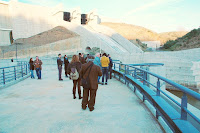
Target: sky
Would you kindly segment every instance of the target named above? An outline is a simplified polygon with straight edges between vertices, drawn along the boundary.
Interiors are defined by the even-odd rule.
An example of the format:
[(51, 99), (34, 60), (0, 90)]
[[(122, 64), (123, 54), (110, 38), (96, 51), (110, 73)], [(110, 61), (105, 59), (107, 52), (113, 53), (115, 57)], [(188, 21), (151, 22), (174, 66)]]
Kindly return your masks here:
[[(195, 28), (199, 28), (200, 24), (200, 10), (199, 6), (200, 4), (200, 0), (19, 0), (17, 1), (30, 4), (39, 5), (53, 7), (58, 4), (62, 3), (66, 11), (71, 8), (80, 7), (82, 13), (86, 13), (94, 9), (97, 9), (98, 13), (101, 17), (111, 18), (114, 22), (121, 22), (135, 25), (142, 26), (156, 32), (161, 32), (180, 31), (184, 30), (189, 31)], [(9, 0), (2, 0), (7, 1)], [(104, 20), (106, 19), (101, 19)]]

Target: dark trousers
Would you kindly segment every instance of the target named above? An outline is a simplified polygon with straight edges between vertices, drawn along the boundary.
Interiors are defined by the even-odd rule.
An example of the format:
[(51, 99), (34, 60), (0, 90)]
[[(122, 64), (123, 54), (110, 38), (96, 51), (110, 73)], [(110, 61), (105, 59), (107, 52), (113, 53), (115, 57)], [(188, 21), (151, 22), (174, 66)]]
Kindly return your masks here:
[(76, 88), (78, 84), (78, 93), (80, 97), (81, 95), (81, 79), (80, 78), (77, 80), (73, 80), (73, 94), (76, 95)]
[(38, 79), (41, 79), (41, 69), (40, 68), (36, 68), (36, 72)]
[(112, 67), (109, 67), (109, 78), (112, 79)]
[(102, 67), (102, 72), (103, 74), (102, 79), (102, 83), (104, 83), (104, 77), (106, 77), (106, 82), (107, 84), (108, 76), (108, 68), (106, 67)]
[[(94, 108), (95, 103), (96, 95), (97, 90), (95, 89), (83, 89), (83, 95), (82, 106), (83, 108), (87, 106), (87, 104), (90, 109), (94, 109)], [(88, 99), (90, 95), (90, 99), (88, 101)]]
[(59, 76), (59, 80), (63, 78), (61, 77), (62, 75), (62, 66), (58, 66)]

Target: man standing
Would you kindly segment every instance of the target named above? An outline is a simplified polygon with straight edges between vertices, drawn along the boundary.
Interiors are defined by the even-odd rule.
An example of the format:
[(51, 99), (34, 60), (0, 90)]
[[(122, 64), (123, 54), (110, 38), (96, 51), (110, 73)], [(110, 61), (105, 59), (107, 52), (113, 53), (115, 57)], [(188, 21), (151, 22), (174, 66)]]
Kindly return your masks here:
[(112, 79), (112, 72), (113, 62), (111, 57), (108, 53), (109, 61), (110, 61), (109, 66), (109, 78)]
[(102, 70), (103, 74), (102, 81), (102, 85), (104, 85), (104, 78), (106, 75), (106, 80), (105, 85), (107, 85), (108, 77), (108, 70), (109, 64), (110, 62), (108, 57), (106, 57), (106, 53), (104, 53), (101, 59)]
[(65, 72), (65, 76), (68, 77), (67, 70), (69, 62), (68, 57), (67, 59), (67, 55), (65, 55), (64, 58), (64, 62)]
[(59, 74), (59, 81), (62, 81), (63, 80), (61, 76), (62, 74), (62, 67), (63, 61), (61, 59), (61, 54), (58, 54), (57, 62)]
[(41, 60), (40, 60), (38, 56), (36, 56), (36, 59), (33, 64), (34, 64), (36, 72), (38, 79), (41, 79), (41, 75), (42, 65), (43, 64)]
[[(91, 112), (92, 110), (93, 112), (95, 103), (97, 88), (98, 90), (98, 76), (102, 76), (102, 74), (101, 70), (99, 66), (93, 64), (95, 63), (93, 63), (94, 57), (92, 56), (88, 56), (88, 63), (82, 65), (82, 68), (80, 74), (82, 78), (86, 79), (88, 77), (89, 82), (90, 86), (90, 88), (83, 88), (83, 93), (82, 108), (84, 111), (87, 107), (88, 104), (88, 106)], [(90, 99), (88, 102), (88, 98), (90, 95)]]

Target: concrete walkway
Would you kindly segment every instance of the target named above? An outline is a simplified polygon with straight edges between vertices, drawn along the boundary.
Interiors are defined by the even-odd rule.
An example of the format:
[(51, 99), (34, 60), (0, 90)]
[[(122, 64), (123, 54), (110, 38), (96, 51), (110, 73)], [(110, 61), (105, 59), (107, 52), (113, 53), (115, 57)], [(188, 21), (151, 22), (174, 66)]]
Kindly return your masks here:
[(142, 133), (146, 132), (158, 133), (163, 132), (155, 118), (151, 114), (144, 105), (130, 89), (115, 79), (109, 80), (109, 86), (104, 86), (100, 85), (97, 93), (95, 109), (92, 113), (88, 109), (84, 111), (81, 108), (81, 100), (75, 99), (77, 100), (72, 99), (72, 81), (66, 78), (65, 77), (63, 82), (59, 82), (58, 79), (56, 66), (43, 66), (42, 76), (42, 80), (32, 79), (30, 78), (8, 88), (0, 90), (0, 133), (134, 133)]

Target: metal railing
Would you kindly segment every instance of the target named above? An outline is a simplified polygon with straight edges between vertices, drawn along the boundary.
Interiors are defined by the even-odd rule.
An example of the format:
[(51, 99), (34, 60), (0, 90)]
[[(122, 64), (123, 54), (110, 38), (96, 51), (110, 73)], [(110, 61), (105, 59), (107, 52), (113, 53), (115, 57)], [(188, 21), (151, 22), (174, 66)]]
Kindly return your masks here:
[[(200, 101), (200, 94), (186, 87), (176, 83), (166, 78), (151, 72), (140, 68), (137, 66), (141, 66), (139, 64), (135, 65), (131, 64), (125, 64), (114, 62), (113, 69), (118, 72), (123, 74), (123, 77), (125, 81), (125, 83), (127, 82), (126, 79), (127, 76), (131, 76), (133, 78), (131, 79), (137, 80), (144, 85), (148, 86), (152, 86), (152, 88), (155, 88), (155, 96), (161, 96), (161, 93), (169, 100), (176, 104), (179, 107), (180, 111), (180, 119), (183, 120), (188, 120), (187, 116), (190, 115), (198, 124), (198, 128), (200, 125), (200, 119), (187, 108), (188, 103), (187, 96), (188, 94), (199, 101)], [(181, 103), (180, 103), (176, 100), (170, 96), (162, 90), (161, 89), (161, 81), (171, 85), (182, 92), (183, 92), (183, 95), (181, 99)], [(157, 84), (154, 84), (149, 81), (146, 79), (147, 75), (151, 75), (153, 77), (157, 79)], [(142, 64), (142, 66), (145, 66), (145, 64)], [(134, 86), (134, 92), (136, 88)], [(161, 65), (163, 64), (159, 64), (157, 65)], [(149, 65), (151, 65), (150, 63)], [(156, 65), (155, 63), (154, 65)]]
[(24, 77), (28, 75), (30, 75), (29, 63), (27, 62), (18, 61), (16, 66), (14, 66), (4, 67), (0, 68), (0, 86), (3, 86), (9, 83), (10, 82), (15, 81)]

